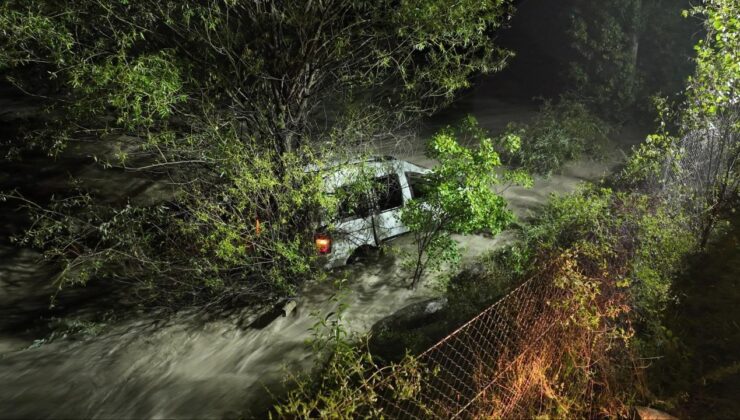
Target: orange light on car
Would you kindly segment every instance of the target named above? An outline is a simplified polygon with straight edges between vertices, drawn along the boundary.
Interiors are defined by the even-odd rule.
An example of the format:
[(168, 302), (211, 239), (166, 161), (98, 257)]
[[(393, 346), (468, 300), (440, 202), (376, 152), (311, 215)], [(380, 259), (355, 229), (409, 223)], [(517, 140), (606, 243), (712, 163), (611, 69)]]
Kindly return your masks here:
[(327, 254), (331, 252), (331, 247), (332, 241), (330, 236), (322, 234), (318, 234), (314, 237), (316, 249), (318, 253), (322, 255)]

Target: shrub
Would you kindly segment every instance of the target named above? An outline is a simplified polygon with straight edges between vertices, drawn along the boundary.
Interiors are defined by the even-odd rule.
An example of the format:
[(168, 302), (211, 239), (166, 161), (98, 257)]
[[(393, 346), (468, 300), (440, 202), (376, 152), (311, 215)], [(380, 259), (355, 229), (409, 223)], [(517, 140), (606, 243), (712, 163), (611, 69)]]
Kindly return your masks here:
[(648, 341), (658, 338), (661, 333), (660, 317), (666, 306), (673, 298), (671, 287), (674, 275), (681, 270), (686, 256), (696, 248), (696, 241), (687, 227), (689, 220), (683, 213), (675, 211), (664, 203), (639, 193), (615, 192), (611, 190), (587, 187), (571, 195), (555, 198), (543, 210), (540, 216), (525, 230), (528, 244), (540, 260), (546, 261), (551, 253), (578, 247), (580, 257), (588, 260), (587, 266), (594, 270), (608, 270), (615, 275), (607, 279), (613, 288), (627, 288), (630, 296), (629, 305), (635, 313), (634, 318), (639, 326), (644, 328), (644, 336)]
[(544, 175), (549, 175), (553, 172), (558, 170), (568, 161), (580, 158), (584, 154), (598, 155), (607, 139), (610, 129), (606, 122), (591, 113), (585, 105), (570, 99), (563, 98), (556, 105), (547, 99), (542, 106), (538, 115), (531, 123), (524, 125), (510, 125), (503, 137), (515, 135), (521, 138), (521, 149), (507, 156), (508, 163), (520, 166), (529, 172)]
[[(456, 242), (450, 237), (450, 233), (467, 234), (484, 229), (496, 235), (513, 220), (513, 215), (506, 207), (506, 202), (494, 188), (503, 184), (514, 182), (527, 184), (532, 180), (524, 173), (512, 171), (496, 172), (501, 163), (492, 139), (488, 138), (472, 117), (468, 118), (457, 131), (449, 127), (440, 131), (429, 142), (429, 156), (437, 160), (438, 164), (426, 177), (426, 190), (423, 198), (412, 200), (403, 210), (401, 219), (413, 234), (417, 250), (410, 263), (413, 268), (412, 288), (416, 286), (427, 269), (438, 270), (443, 263), (454, 264), (460, 259)], [(471, 150), (459, 144), (457, 139), (466, 135), (479, 143), (477, 150)], [(503, 145), (513, 152), (518, 146), (514, 144)]]
[(472, 267), (463, 271), (451, 279), (446, 289), (447, 304), (446, 312), (452, 326), (457, 326), (467, 321), (503, 297), (523, 280), (530, 270), (530, 255), (527, 249), (519, 245), (514, 245), (491, 251), (482, 255)]
[(311, 344), (317, 357), (316, 369), (318, 374), (308, 376), (292, 375), (288, 378), (294, 387), (285, 398), (273, 407), (270, 418), (321, 418), (341, 419), (361, 417), (366, 418), (381, 418), (383, 414), (376, 402), (381, 397), (390, 398), (398, 400), (414, 398), (419, 389), (422, 375), (425, 371), (413, 357), (407, 356), (401, 362), (380, 366), (368, 350), (367, 343), (368, 337), (353, 335), (346, 330), (343, 320), (344, 305), (340, 303), (337, 311), (331, 313), (317, 322), (312, 329), (314, 334)]
[[(131, 285), (138, 302), (169, 305), (231, 302), (235, 299), (265, 298), (275, 294), (294, 294), (296, 285), (306, 279), (322, 275), (322, 270), (315, 270), (313, 236), (316, 219), (326, 209), (334, 209), (334, 199), (323, 192), (321, 171), (305, 171), (309, 163), (321, 169), (321, 162), (306, 150), (278, 155), (253, 143), (245, 143), (227, 130), (211, 132), (211, 149), (202, 153), (215, 164), (210, 167), (193, 169), (189, 182), (178, 184), (174, 194), (148, 198), (153, 202), (146, 205), (138, 201), (107, 202), (79, 185), (75, 195), (57, 198), (45, 208), (24, 200), (32, 217), (32, 226), (16, 241), (41, 249), (46, 259), (60, 264), (62, 269), (56, 278), (58, 288), (83, 285), (92, 279), (120, 282)], [(12, 194), (4, 196), (24, 201), (22, 196)]]

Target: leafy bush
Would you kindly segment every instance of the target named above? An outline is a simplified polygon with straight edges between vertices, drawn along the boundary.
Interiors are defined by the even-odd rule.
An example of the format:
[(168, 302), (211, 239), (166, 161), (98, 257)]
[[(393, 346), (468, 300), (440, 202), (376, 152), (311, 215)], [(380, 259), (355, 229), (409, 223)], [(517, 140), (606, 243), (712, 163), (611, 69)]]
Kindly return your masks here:
[(635, 311), (637, 324), (644, 327), (648, 341), (661, 332), (660, 317), (666, 306), (674, 297), (671, 290), (673, 276), (682, 269), (684, 258), (696, 248), (696, 240), (686, 228), (688, 220), (684, 214), (675, 211), (664, 203), (639, 193), (628, 193), (590, 187), (568, 196), (554, 198), (543, 210), (541, 214), (526, 230), (528, 246), (545, 263), (552, 252), (561, 252), (574, 248), (578, 249), (580, 258), (588, 260), (587, 266), (594, 270), (609, 270), (613, 275), (609, 280), (612, 288), (627, 288), (630, 295), (630, 307)]
[[(401, 219), (414, 235), (417, 251), (410, 263), (413, 268), (412, 288), (416, 286), (427, 269), (438, 270), (443, 263), (454, 264), (460, 259), (456, 242), (450, 237), (451, 233), (467, 234), (484, 229), (496, 235), (513, 220), (513, 215), (506, 207), (506, 201), (492, 188), (510, 182), (528, 183), (530, 179), (523, 173), (505, 171), (500, 175), (497, 170), (501, 163), (499, 155), (495, 150), (493, 141), (478, 127), (474, 119), (469, 117), (457, 131), (449, 127), (440, 131), (429, 142), (429, 156), (437, 160), (438, 164), (426, 178), (426, 191), (423, 198), (412, 200), (403, 210)], [(458, 137), (467, 135), (479, 143), (477, 150), (471, 150), (458, 144)]]
[[(203, 152), (205, 158), (214, 163), (208, 170), (194, 168), (189, 182), (178, 187), (175, 194), (153, 198), (154, 203), (146, 205), (129, 201), (109, 204), (80, 186), (77, 194), (55, 200), (46, 208), (25, 201), (33, 222), (25, 234), (16, 239), (20, 244), (41, 249), (46, 259), (61, 264), (62, 270), (55, 280), (59, 288), (85, 284), (92, 279), (115, 280), (130, 285), (139, 302), (171, 305), (202, 303), (226, 303), (238, 299), (264, 298), (274, 294), (293, 294), (301, 281), (324, 274), (314, 266), (315, 254), (313, 236), (318, 216), (335, 207), (335, 200), (324, 192), (320, 162), (305, 150), (280, 156), (255, 144), (246, 144), (232, 133), (222, 129), (210, 136), (210, 149)], [(313, 164), (317, 171), (306, 171), (307, 164)], [(15, 193), (4, 197), (25, 200)]]
[(544, 102), (537, 117), (531, 123), (524, 125), (511, 124), (503, 137), (515, 136), (521, 138), (521, 147), (513, 153), (505, 154), (508, 164), (519, 166), (532, 173), (547, 175), (558, 170), (569, 161), (577, 159), (585, 154), (598, 155), (606, 140), (610, 129), (606, 122), (591, 113), (585, 105), (570, 99), (563, 98), (556, 105), (548, 100)]
[(367, 337), (352, 334), (346, 329), (343, 319), (344, 305), (340, 303), (337, 310), (320, 319), (313, 327), (314, 334), (311, 344), (317, 357), (316, 367), (317, 375), (291, 375), (288, 379), (294, 387), (270, 412), (270, 418), (323, 418), (340, 419), (360, 417), (367, 418), (381, 418), (383, 414), (376, 403), (380, 396), (399, 400), (413, 398), (420, 389), (422, 373), (428, 373), (427, 369), (421, 366), (414, 357), (407, 356), (399, 363), (390, 363), (382, 367), (368, 350)]
[(507, 294), (512, 288), (516, 286), (522, 277), (522, 272), (518, 271), (516, 262), (521, 256), (519, 247), (515, 246), (493, 251), (484, 255), (470, 268), (453, 277), (447, 286), (446, 291), (447, 305), (445, 311), (450, 324), (456, 327), (469, 320)]

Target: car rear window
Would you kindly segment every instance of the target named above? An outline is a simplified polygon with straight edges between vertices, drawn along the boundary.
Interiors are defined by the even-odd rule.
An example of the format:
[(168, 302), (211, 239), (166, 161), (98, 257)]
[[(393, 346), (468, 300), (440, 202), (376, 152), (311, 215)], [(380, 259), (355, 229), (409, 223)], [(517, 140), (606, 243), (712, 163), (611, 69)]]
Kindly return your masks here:
[(405, 172), (410, 188), (412, 199), (421, 199), (427, 196), (429, 192), (430, 186), (429, 181), (426, 175), (420, 173), (412, 172)]
[(371, 191), (364, 190), (359, 183), (350, 184), (339, 187), (335, 192), (339, 199), (338, 217), (341, 219), (368, 217), (374, 209), (381, 212), (403, 206), (403, 194), (398, 174), (391, 174), (389, 175), (375, 178), (372, 182), (372, 186)]

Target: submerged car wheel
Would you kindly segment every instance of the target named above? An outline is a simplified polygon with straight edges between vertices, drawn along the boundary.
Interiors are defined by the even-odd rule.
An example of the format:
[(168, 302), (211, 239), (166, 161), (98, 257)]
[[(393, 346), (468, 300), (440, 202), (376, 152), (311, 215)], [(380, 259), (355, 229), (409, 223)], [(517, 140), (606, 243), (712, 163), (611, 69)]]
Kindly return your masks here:
[(362, 245), (355, 250), (347, 260), (347, 265), (362, 263), (372, 262), (377, 260), (381, 254), (381, 249), (377, 247), (369, 245)]

